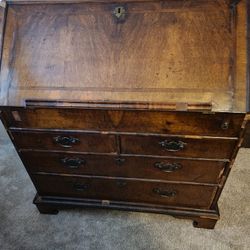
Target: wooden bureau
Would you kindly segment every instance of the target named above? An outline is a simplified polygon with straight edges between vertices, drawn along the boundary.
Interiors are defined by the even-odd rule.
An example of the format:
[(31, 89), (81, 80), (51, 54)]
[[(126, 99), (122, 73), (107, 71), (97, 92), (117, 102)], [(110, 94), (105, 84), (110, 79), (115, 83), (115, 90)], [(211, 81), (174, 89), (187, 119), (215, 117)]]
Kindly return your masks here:
[(1, 36), (1, 51), (0, 100), (1, 119), (37, 191), (34, 203), (41, 213), (56, 214), (60, 209), (75, 207), (95, 207), (160, 213), (193, 220), (195, 227), (213, 228), (220, 216), (217, 203), (231, 169), (239, 148), (243, 144), (249, 146), (249, 64), (249, 0), (243, 0), (120, 0), (116, 1), (102, 0), (59, 0), (43, 1), (12, 0), (2, 2), (0, 10)]

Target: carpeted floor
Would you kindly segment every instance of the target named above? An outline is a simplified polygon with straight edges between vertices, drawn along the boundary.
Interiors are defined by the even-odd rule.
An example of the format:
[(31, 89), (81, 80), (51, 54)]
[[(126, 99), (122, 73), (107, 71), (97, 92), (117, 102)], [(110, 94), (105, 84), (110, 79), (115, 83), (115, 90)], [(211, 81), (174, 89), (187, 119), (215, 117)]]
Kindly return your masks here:
[(169, 216), (163, 215), (103, 210), (81, 210), (61, 211), (57, 216), (45, 215), (40, 215), (32, 202), (35, 190), (5, 132), (0, 123), (0, 250), (15, 249), (33, 250), (40, 249), (48, 250), (57, 249), (100, 249), (104, 250), (109, 249), (143, 249), (147, 250), (152, 249), (162, 250), (169, 249), (187, 249), (198, 250), (207, 249), (211, 250), (226, 249), (246, 250), (250, 249), (250, 150), (242, 149), (238, 156), (219, 203), (222, 219), (218, 222), (215, 230), (205, 230), (193, 228), (191, 221), (175, 219)]

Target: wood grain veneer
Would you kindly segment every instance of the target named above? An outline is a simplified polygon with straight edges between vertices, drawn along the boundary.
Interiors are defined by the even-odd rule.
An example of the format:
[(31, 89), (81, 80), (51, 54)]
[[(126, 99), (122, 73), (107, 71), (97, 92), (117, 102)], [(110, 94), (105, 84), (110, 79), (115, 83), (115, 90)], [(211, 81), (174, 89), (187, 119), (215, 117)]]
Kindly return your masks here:
[(245, 63), (243, 54), (244, 48), (237, 43), (244, 43), (240, 37), (244, 37), (244, 26), (235, 22), (237, 13), (230, 10), (224, 0), (212, 1), (184, 1), (156, 1), (140, 3), (136, 2), (129, 2), (124, 5), (127, 14), (125, 22), (119, 22), (114, 16), (113, 11), (117, 4), (105, 3), (68, 4), (10, 5), (7, 14), (6, 31), (3, 52), (1, 83), (3, 95), (1, 104), (14, 105), (22, 105), (26, 99), (37, 99), (77, 101), (100, 100), (121, 101), (141, 101), (192, 104), (211, 103), (213, 111), (244, 111), (246, 107), (245, 85), (241, 84), (243, 80), (244, 72), (237, 71), (237, 76), (234, 69), (239, 62), (242, 69)]
[(0, 117), (37, 191), (34, 203), (42, 214), (57, 214), (59, 209), (74, 207), (91, 207), (162, 213), (193, 220), (196, 227), (213, 229), (219, 217), (218, 200), (228, 177), (239, 148), (249, 145), (249, 51), (250, 0), (244, 0), (119, 0), (112, 2), (104, 0), (10, 0), (0, 3), (0, 49), (1, 55), (0, 82)]

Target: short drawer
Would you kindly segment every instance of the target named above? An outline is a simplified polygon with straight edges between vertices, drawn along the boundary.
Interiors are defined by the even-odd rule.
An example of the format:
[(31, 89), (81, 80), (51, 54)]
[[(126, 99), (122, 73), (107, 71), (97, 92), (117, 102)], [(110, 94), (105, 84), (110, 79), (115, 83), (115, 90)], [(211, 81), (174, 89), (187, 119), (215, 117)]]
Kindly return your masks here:
[(60, 129), (85, 130), (111, 131), (120, 132), (154, 133), (161, 134), (190, 135), (201, 135), (225, 137), (235, 137), (239, 136), (239, 132), (244, 118), (244, 114), (217, 113), (215, 114), (206, 114), (195, 112), (174, 112), (131, 110), (112, 110), (90, 109), (52, 108), (17, 108), (13, 108), (6, 111), (10, 127), (31, 128)]
[(233, 151), (237, 143), (237, 140), (231, 139), (197, 138), (168, 137), (160, 136), (139, 136), (125, 135), (121, 137), (121, 147), (122, 153), (127, 154), (151, 155), (168, 156), (190, 157), (199, 158), (224, 159), (230, 159)]
[(153, 179), (175, 181), (193, 182), (202, 183), (218, 184), (221, 178), (226, 163), (224, 162), (203, 160), (189, 160), (165, 158), (122, 156), (97, 155), (81, 154), (38, 152), (25, 151), (20, 153), (23, 162), (28, 170), (33, 173), (41, 172), (52, 173), (59, 173), (85, 175), (123, 177), (134, 178)]
[(32, 132), (30, 131), (26, 132), (24, 131), (20, 132), (12, 131), (11, 133), (14, 139), (15, 145), (20, 149), (29, 149), (54, 150), (67, 151), (86, 152), (90, 152), (109, 153), (116, 152), (116, 143), (115, 136), (111, 135), (96, 134), (86, 133), (64, 132)]
[(193, 185), (183, 184), (171, 184), (159, 182), (137, 181), (120, 179), (90, 178), (68, 177), (64, 177), (44, 175), (33, 175), (33, 180), (40, 195), (73, 197), (93, 199), (108, 200), (123, 201), (143, 203), (149, 203), (173, 206), (181, 206), (208, 209), (218, 187), (210, 186)]

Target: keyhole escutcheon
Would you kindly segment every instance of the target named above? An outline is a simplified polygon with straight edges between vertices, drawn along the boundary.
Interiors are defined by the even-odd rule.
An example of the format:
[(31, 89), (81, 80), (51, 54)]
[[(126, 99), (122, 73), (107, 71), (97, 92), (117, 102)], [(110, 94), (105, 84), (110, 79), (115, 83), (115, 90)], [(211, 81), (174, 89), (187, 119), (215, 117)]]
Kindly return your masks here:
[(113, 15), (115, 16), (118, 21), (124, 21), (126, 16), (126, 10), (124, 6), (116, 6), (113, 11)]

